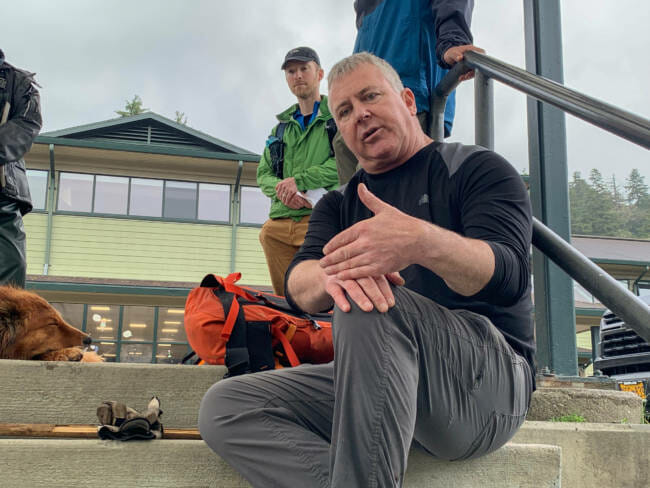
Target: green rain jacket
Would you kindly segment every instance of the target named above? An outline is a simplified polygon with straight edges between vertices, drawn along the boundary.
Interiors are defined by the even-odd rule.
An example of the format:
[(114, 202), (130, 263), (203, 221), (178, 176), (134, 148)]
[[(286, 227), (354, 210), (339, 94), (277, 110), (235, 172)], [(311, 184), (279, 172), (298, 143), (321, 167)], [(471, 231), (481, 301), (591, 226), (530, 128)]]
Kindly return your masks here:
[[(338, 178), (335, 158), (331, 154), (331, 149), (326, 129), (326, 122), (333, 117), (329, 110), (326, 96), (321, 95), (321, 100), (317, 116), (307, 128), (303, 131), (298, 121), (294, 119), (293, 115), (299, 107), (295, 104), (276, 116), (280, 122), (288, 122), (283, 135), (284, 146), (284, 161), (283, 172), (284, 178), (294, 177), (299, 191), (303, 191), (321, 188), (330, 190), (338, 187)], [(257, 169), (257, 183), (264, 194), (271, 198), (270, 219), (290, 217), (297, 221), (302, 217), (310, 214), (312, 209), (304, 207), (300, 209), (292, 209), (284, 205), (276, 196), (275, 187), (281, 180), (273, 174), (269, 149), (265, 147)], [(277, 125), (272, 131), (272, 136), (277, 131)]]

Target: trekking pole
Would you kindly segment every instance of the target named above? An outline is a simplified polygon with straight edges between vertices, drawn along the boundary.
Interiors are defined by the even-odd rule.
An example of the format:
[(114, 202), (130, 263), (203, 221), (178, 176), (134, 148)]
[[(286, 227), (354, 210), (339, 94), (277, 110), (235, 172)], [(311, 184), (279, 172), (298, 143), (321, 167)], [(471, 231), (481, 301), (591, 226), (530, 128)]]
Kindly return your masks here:
[[(0, 126), (6, 123), (9, 113), (10, 109), (10, 105), (9, 101), (6, 101), (2, 111), (2, 114), (0, 118)], [(6, 180), (4, 172), (4, 166), (0, 164), (0, 189), (5, 188)]]

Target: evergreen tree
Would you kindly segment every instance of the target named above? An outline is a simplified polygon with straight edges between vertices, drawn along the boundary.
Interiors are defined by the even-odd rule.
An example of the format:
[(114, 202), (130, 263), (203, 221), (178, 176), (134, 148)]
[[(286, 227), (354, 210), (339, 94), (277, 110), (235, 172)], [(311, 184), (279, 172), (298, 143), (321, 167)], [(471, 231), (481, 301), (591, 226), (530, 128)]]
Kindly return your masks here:
[(175, 122), (179, 124), (186, 125), (187, 125), (187, 117), (186, 117), (184, 112), (176, 111), (175, 114)]
[(624, 194), (617, 182), (615, 174), (612, 174), (612, 178), (608, 183), (608, 189), (617, 208), (620, 209), (625, 205), (625, 201)]
[(644, 178), (640, 173), (638, 169), (634, 168), (631, 172), (625, 183), (625, 189), (627, 193), (627, 200), (629, 205), (638, 207), (641, 202), (649, 197), (648, 187), (645, 183)]
[(135, 95), (131, 101), (126, 100), (125, 105), (125, 109), (116, 111), (115, 112), (122, 117), (126, 117), (140, 114), (149, 110), (149, 109), (142, 106), (143, 102), (138, 95)]
[(623, 227), (621, 222), (617, 218), (616, 207), (613, 198), (606, 185), (600, 171), (596, 169), (591, 169), (589, 181), (594, 196), (588, 201), (587, 206), (590, 216), (592, 224), (592, 235), (609, 236), (614, 236), (618, 235), (618, 231)]
[(592, 223), (589, 211), (589, 201), (594, 198), (593, 191), (589, 185), (581, 176), (581, 172), (573, 172), (573, 179), (569, 185), (569, 194), (571, 218), (571, 229), (573, 234), (588, 235), (592, 235)]
[(634, 237), (646, 239), (650, 239), (650, 196), (647, 185), (645, 183), (644, 178), (637, 169), (633, 169), (626, 181), (627, 200), (629, 205), (629, 216), (626, 222), (626, 230)]

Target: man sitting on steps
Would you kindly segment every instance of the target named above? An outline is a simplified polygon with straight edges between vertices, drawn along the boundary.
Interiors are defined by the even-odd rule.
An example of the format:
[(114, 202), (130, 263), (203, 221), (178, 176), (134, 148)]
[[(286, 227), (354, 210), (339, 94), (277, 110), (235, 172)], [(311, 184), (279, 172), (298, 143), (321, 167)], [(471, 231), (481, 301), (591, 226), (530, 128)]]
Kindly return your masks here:
[(326, 194), (313, 210), (306, 239), (287, 272), (287, 299), (306, 313), (334, 309), (334, 362), (324, 365), (309, 365), (230, 378), (216, 383), (203, 398), (198, 422), (203, 440), (256, 487), (402, 487), (410, 447), (414, 441), (436, 458), (450, 460), (469, 459), (492, 452), (506, 443), (523, 423), (534, 387), (534, 341), (531, 311), (529, 250), (532, 232), (530, 203), (524, 183), (510, 163), (485, 148), (432, 141), (420, 128), (414, 96), (386, 62), (368, 53), (357, 53), (336, 64), (329, 75), (330, 107), (343, 138), (362, 166), (346, 187)]

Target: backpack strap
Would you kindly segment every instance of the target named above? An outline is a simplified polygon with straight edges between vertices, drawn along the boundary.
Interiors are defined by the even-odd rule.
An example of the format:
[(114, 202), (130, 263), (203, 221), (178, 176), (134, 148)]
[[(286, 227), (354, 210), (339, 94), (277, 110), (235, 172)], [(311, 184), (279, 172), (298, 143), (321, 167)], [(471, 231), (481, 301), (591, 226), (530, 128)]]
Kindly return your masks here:
[(275, 134), (268, 139), (266, 144), (269, 149), (271, 160), (271, 167), (276, 177), (282, 179), (284, 178), (283, 174), (284, 152), (285, 144), (283, 140), (284, 132), (289, 122), (280, 122), (276, 127)]
[(334, 157), (333, 140), (338, 130), (334, 119), (332, 117), (326, 121), (326, 130), (330, 146), (330, 157)]
[(205, 276), (200, 286), (211, 288), (220, 300), (224, 311), (225, 319), (221, 335), (226, 343), (226, 351), (224, 361), (228, 371), (225, 377), (229, 377), (261, 370), (273, 369), (274, 364), (270, 336), (266, 324), (262, 327), (246, 323), (244, 311), (239, 300), (258, 302), (257, 298), (235, 284), (241, 277), (241, 273), (233, 273), (224, 278), (213, 274)]
[(272, 329), (272, 336), (279, 340), (282, 345), (288, 360), (292, 367), (295, 367), (301, 364), (289, 340), (285, 334), (277, 327)]

